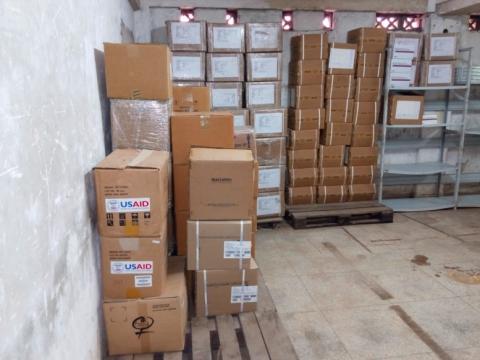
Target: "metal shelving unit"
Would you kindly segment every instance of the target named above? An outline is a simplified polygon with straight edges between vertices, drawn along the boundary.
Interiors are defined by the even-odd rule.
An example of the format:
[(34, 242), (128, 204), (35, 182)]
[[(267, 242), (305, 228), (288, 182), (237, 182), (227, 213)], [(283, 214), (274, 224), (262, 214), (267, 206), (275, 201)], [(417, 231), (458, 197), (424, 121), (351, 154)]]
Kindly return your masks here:
[[(475, 194), (476, 198), (463, 196), (459, 198), (459, 192), (464, 144), (465, 144), (466, 120), (470, 91), (470, 76), (466, 75), (466, 80), (463, 84), (450, 86), (393, 88), (390, 87), (390, 66), (387, 66), (384, 94), (384, 104), (380, 162), (379, 197), (380, 202), (399, 212), (436, 210), (442, 209), (455, 208), (462, 202), (469, 203), (478, 200), (480, 207), (480, 196)], [(441, 91), (445, 93), (445, 100), (443, 105), (438, 107), (445, 113), (444, 123), (416, 125), (388, 125), (389, 103), (389, 96), (391, 92), (417, 92), (421, 93), (428, 91)], [(416, 176), (423, 175), (437, 175), (437, 197), (425, 197), (390, 199), (383, 199), (384, 174), (396, 174)], [(440, 157), (438, 161), (422, 162), (406, 164), (385, 164), (385, 153), (390, 150), (407, 149), (420, 149), (427, 143), (440, 149)], [(387, 131), (395, 129), (406, 129), (409, 128), (438, 128), (442, 132), (440, 138), (436, 139), (388, 140)], [(439, 196), (443, 175), (453, 175), (455, 180), (454, 192), (453, 196)], [(447, 124), (447, 113), (453, 110), (450, 106), (450, 102), (455, 103), (455, 108), (462, 112), (462, 120), (457, 124)], [(457, 147), (457, 159), (454, 165), (446, 162), (445, 155), (445, 148)], [(471, 48), (464, 48), (459, 51), (465, 56), (469, 75), (472, 63)], [(450, 137), (451, 127), (456, 127), (458, 140)], [(456, 94), (461, 91), (463, 95), (451, 102), (451, 96)], [(387, 64), (391, 63), (392, 52), (389, 48)]]

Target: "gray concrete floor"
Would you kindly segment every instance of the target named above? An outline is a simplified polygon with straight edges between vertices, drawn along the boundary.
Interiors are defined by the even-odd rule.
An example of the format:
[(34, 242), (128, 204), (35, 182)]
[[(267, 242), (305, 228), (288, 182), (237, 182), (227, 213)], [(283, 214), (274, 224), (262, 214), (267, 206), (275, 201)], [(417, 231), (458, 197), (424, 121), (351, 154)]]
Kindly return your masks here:
[(480, 209), (463, 209), (465, 210), (396, 214), (393, 224), (375, 224), (300, 230), (294, 230), (285, 224), (276, 229), (261, 229), (257, 237), (257, 261), (284, 324), (300, 359), (330, 359), (334, 360), (373, 359), (424, 360), (437, 359), (480, 360)]

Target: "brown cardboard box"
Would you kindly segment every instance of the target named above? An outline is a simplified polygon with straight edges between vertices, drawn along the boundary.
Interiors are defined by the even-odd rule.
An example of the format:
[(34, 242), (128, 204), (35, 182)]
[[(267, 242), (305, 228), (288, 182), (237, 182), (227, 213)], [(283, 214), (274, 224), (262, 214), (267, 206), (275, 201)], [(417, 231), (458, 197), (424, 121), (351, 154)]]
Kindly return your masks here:
[(328, 203), (337, 203), (346, 201), (347, 197), (347, 187), (343, 185), (337, 186), (317, 186), (317, 203), (325, 204)]
[(421, 75), (420, 86), (450, 86), (454, 84), (454, 78), (456, 62), (454, 61), (422, 61), (421, 66)]
[(281, 52), (283, 48), (283, 37), (282, 39), (283, 32), (280, 23), (245, 23), (246, 37), (246, 53), (255, 52)]
[(351, 141), (351, 145), (357, 147), (375, 147), (377, 138), (376, 135), (376, 124), (372, 125), (355, 125), (353, 128), (352, 138)]
[(348, 201), (370, 201), (375, 199), (376, 195), (376, 188), (375, 184), (357, 184), (353, 185), (348, 185)]
[(243, 108), (243, 83), (239, 82), (210, 82), (206, 84), (210, 89), (212, 110), (237, 110)]
[(389, 108), (390, 112), (388, 119), (388, 124), (393, 125), (421, 125), (423, 120), (424, 104), (424, 96), (404, 95), (392, 95), (389, 99), (390, 104)]
[(357, 44), (357, 48), (358, 52), (367, 53), (373, 53), (382, 52), (385, 50), (387, 43), (387, 31), (382, 28), (367, 27), (357, 28), (358, 29), (350, 30), (347, 34), (347, 40), (349, 43), (353, 43)]
[(393, 31), (389, 33), (388, 40), (388, 47), (395, 49), (395, 52), (410, 56), (414, 60), (418, 60), (422, 57), (423, 39), (423, 34), (414, 32), (401, 32)]
[(168, 272), (165, 287), (161, 296), (143, 299), (108, 301), (103, 301), (103, 310), (108, 347), (109, 356), (125, 354), (152, 353), (174, 351), (182, 351), (184, 346), (188, 304), (184, 271), (185, 265), (183, 258), (175, 257), (169, 257)]
[(206, 59), (207, 81), (234, 82), (240, 82), (244, 81), (244, 58), (242, 53), (208, 53)]
[(318, 34), (304, 34), (292, 37), (291, 42), (291, 55), (292, 61), (297, 60), (324, 60), (328, 59), (328, 32), (323, 32)]
[(321, 186), (327, 186), (346, 185), (348, 168), (344, 166), (340, 167), (335, 167), (319, 168), (319, 172), (318, 185)]
[(316, 186), (311, 186), (309, 187), (289, 187), (287, 191), (287, 205), (293, 205), (312, 204), (316, 203)]
[(247, 69), (246, 74), (248, 82), (257, 82), (276, 81), (280, 81), (282, 76), (282, 53), (250, 53), (246, 54)]
[(210, 102), (210, 91), (208, 87), (197, 87), (177, 86), (173, 86), (173, 111), (180, 112), (209, 112), (211, 107)]
[(320, 140), (320, 144), (332, 146), (333, 145), (350, 145), (352, 134), (352, 123), (338, 123), (330, 122), (326, 124), (326, 129), (321, 132)]
[(458, 50), (458, 33), (438, 33), (434, 34), (425, 34), (424, 59), (427, 60), (454, 60), (457, 58)]
[(212, 23), (207, 23), (207, 35), (208, 53), (245, 53), (245, 24)]
[(355, 79), (353, 75), (326, 75), (325, 95), (325, 99), (350, 99), (354, 97), (355, 91)]
[(326, 102), (326, 112), (325, 110), (326, 123), (351, 123), (353, 116), (354, 99), (327, 99)]
[(252, 222), (248, 220), (228, 221), (195, 221), (189, 220), (187, 223), (188, 230), (187, 257), (187, 270), (194, 270), (227, 269), (241, 269), (250, 268), (250, 264), (252, 244)]
[(183, 211), (175, 211), (175, 234), (177, 246), (177, 251), (178, 255), (185, 256), (187, 255), (187, 221), (189, 218), (189, 213), (188, 209)]
[(100, 235), (109, 237), (140, 236), (159, 236), (164, 234), (167, 225), (166, 220), (168, 204), (168, 171), (169, 153), (161, 151), (126, 149), (120, 149), (114, 151), (97, 165), (94, 169), (94, 173), (97, 204), (97, 221)]
[(365, 78), (366, 77), (372, 77), (383, 78), (384, 76), (385, 59), (384, 52), (372, 53), (363, 52), (357, 54), (357, 59), (356, 76)]
[(289, 129), (288, 132), (288, 138), (289, 142), (288, 149), (292, 150), (315, 149), (318, 148), (319, 142), (319, 131), (315, 129), (316, 130), (299, 130), (297, 131)]
[(166, 101), (172, 99), (171, 57), (171, 53), (169, 49), (166, 45), (154, 44), (118, 44), (104, 43), (105, 59), (105, 71), (107, 94), (108, 98), (127, 99), (138, 99)]
[(378, 123), (379, 117), (379, 110), (380, 106), (379, 102), (371, 102), (355, 101), (353, 109), (353, 125), (367, 125), (374, 124)]
[(207, 50), (206, 33), (206, 25), (204, 21), (194, 21), (190, 22), (174, 21), (166, 21), (168, 44), (172, 51), (201, 51), (205, 52)]
[(283, 217), (285, 212), (284, 195), (284, 189), (279, 192), (263, 193), (259, 193), (257, 199), (257, 219), (270, 218), (274, 218)]
[(258, 184), (258, 188), (260, 193), (265, 192), (271, 192), (280, 191), (285, 188), (285, 175), (286, 171), (285, 166), (259, 166)]
[(383, 78), (357, 78), (356, 85), (355, 97), (356, 101), (369, 101), (371, 102), (378, 101), (381, 97), (383, 89)]
[(174, 193), (174, 203), (176, 211), (189, 210), (189, 164), (175, 164), (173, 167)]
[(376, 169), (375, 166), (349, 166), (348, 169), (347, 185), (362, 184), (373, 184), (375, 180)]
[(228, 111), (233, 114), (233, 117), (234, 127), (242, 127), (251, 125), (250, 121), (249, 114), (250, 113), (248, 109), (233, 109)]
[(325, 109), (321, 108), (315, 109), (299, 109), (289, 108), (288, 113), (288, 127), (293, 130), (304, 130), (319, 129), (323, 129), (325, 125)]
[(257, 159), (256, 143), (255, 134), (254, 128), (249, 126), (247, 127), (241, 127), (235, 128), (235, 132), (234, 136), (235, 142), (235, 149), (251, 150), (254, 159)]
[(346, 161), (345, 163), (349, 166), (367, 166), (371, 165), (373, 166), (377, 166), (378, 152), (378, 148), (374, 147), (356, 147), (352, 146), (348, 148)]
[(298, 169), (291, 168), (289, 171), (289, 176), (288, 187), (308, 187), (317, 185), (317, 168), (310, 168)]
[(282, 108), (273, 108), (271, 109), (250, 109), (250, 118), (252, 125), (255, 129), (256, 137), (272, 137), (287, 136), (287, 110)]
[(253, 216), (254, 206), (254, 162), (251, 150), (239, 150), (192, 148), (190, 156), (190, 220), (229, 220), (248, 219)]
[(257, 265), (253, 259), (251, 259), (249, 268), (243, 269), (201, 270), (196, 272), (196, 287), (195, 296), (196, 316), (199, 317), (255, 311), (257, 305), (258, 283), (258, 269)]
[(317, 149), (307, 149), (303, 150), (288, 150), (288, 169), (294, 168), (295, 169), (308, 168), (312, 168), (317, 166)]
[(290, 87), (290, 107), (298, 109), (318, 109), (324, 107), (324, 85), (302, 85), (300, 86), (296, 86)]
[(225, 112), (208, 112), (206, 113), (173, 113), (171, 117), (172, 148), (173, 160), (173, 164), (188, 164), (190, 152), (190, 148), (195, 147), (226, 148), (234, 149), (234, 138), (233, 117), (231, 113)]
[(161, 295), (165, 287), (167, 274), (167, 236), (165, 232), (162, 236), (156, 237), (101, 237), (102, 277), (104, 299), (120, 299), (154, 297)]
[(302, 60), (298, 61), (290, 62), (289, 67), (289, 85), (303, 85), (320, 84), (324, 84), (325, 80), (326, 66), (326, 60)]
[(205, 52), (187, 52), (179, 51), (181, 52), (174, 51), (172, 54), (172, 79), (175, 81), (205, 81), (206, 76), (205, 72), (206, 68)]
[(268, 165), (286, 165), (286, 137), (274, 137), (270, 138), (256, 138), (257, 158), (259, 165), (263, 166)]
[(345, 150), (345, 145), (334, 145), (332, 146), (320, 145), (318, 154), (318, 167), (320, 168), (335, 167), (339, 167), (343, 166), (344, 162)]
[(354, 75), (355, 71), (356, 55), (357, 46), (354, 44), (331, 42), (329, 48), (329, 53), (328, 74), (347, 75)]
[(246, 107), (251, 109), (255, 108), (260, 109), (266, 109), (277, 108), (281, 106), (281, 89), (280, 82), (276, 81), (271, 82), (245, 82), (245, 91)]

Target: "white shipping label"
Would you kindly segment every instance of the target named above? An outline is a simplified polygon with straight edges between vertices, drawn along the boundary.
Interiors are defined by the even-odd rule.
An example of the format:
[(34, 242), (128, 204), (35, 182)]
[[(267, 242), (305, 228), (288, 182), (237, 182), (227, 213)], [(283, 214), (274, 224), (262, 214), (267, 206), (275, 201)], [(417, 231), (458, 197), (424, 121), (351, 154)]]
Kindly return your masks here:
[(281, 202), (280, 195), (271, 195), (267, 196), (259, 196), (257, 199), (257, 215), (261, 216), (270, 215), (275, 215), (281, 213)]
[(231, 291), (231, 303), (252, 303), (257, 302), (257, 300), (258, 286), (254, 285), (255, 286), (232, 286)]
[(239, 99), (239, 95), (237, 89), (231, 89), (211, 88), (212, 98), (212, 107), (230, 107), (234, 108), (238, 107)]
[(111, 274), (153, 274), (153, 261), (118, 261), (110, 261), (110, 266)]
[(451, 83), (452, 79), (452, 64), (430, 64), (428, 67), (428, 73), (427, 84), (447, 84)]
[(150, 198), (118, 198), (112, 199), (106, 198), (105, 203), (106, 213), (119, 213), (142, 212), (149, 212), (151, 203)]
[(183, 23), (171, 23), (172, 41), (173, 44), (190, 45), (197, 45), (201, 44), (201, 23), (187, 23), (181, 22)]
[(391, 79), (390, 83), (390, 87), (398, 89), (399, 88), (405, 88), (410, 86), (410, 80), (408, 79)]
[(172, 57), (172, 69), (173, 77), (179, 79), (197, 79), (203, 77), (202, 72), (202, 62), (200, 56), (180, 56), (176, 55)]
[(260, 27), (254, 28), (251, 32), (251, 47), (254, 49), (277, 49), (279, 42), (278, 35), (279, 37), (278, 27)]
[(437, 56), (455, 56), (456, 46), (456, 37), (450, 37), (431, 37), (430, 42), (430, 57)]
[(241, 49), (243, 34), (241, 28), (217, 27), (213, 27), (213, 44), (214, 48), (219, 49)]
[(395, 119), (408, 120), (414, 120), (418, 119), (420, 115), (421, 103), (420, 101), (403, 100), (399, 100), (397, 103), (395, 115)]
[(249, 103), (248, 105), (275, 105), (275, 84), (251, 84), (249, 87), (249, 91), (248, 95)]
[(273, 112), (271, 113), (255, 113), (254, 118), (254, 126), (256, 134), (284, 133), (283, 132), (284, 123), (283, 118), (283, 112)]
[(245, 120), (245, 116), (242, 114), (238, 115), (234, 115), (234, 127), (241, 127), (246, 126)]
[(252, 65), (251, 73), (253, 80), (258, 79), (273, 78), (277, 78), (278, 74), (278, 57), (260, 57), (258, 58), (251, 58), (251, 67)]
[(329, 65), (329, 69), (354, 69), (356, 49), (353, 49), (331, 48), (330, 52)]
[(251, 241), (224, 241), (224, 259), (237, 259), (244, 258), (246, 259), (251, 258)]
[(152, 287), (152, 275), (138, 275), (134, 277), (135, 285), (135, 287), (139, 288), (148, 287)]
[(238, 57), (212, 57), (212, 70), (211, 68), (213, 78), (237, 78), (240, 76), (239, 71), (239, 61)]
[(394, 52), (393, 56), (403, 56), (403, 53), (404, 54), (411, 57), (412, 58), (417, 57), (418, 48), (419, 44), (419, 39), (417, 38), (395, 38), (393, 49)]
[(281, 182), (281, 169), (279, 168), (276, 168), (272, 169), (260, 169), (259, 172), (258, 185), (259, 189), (263, 189), (280, 188)]

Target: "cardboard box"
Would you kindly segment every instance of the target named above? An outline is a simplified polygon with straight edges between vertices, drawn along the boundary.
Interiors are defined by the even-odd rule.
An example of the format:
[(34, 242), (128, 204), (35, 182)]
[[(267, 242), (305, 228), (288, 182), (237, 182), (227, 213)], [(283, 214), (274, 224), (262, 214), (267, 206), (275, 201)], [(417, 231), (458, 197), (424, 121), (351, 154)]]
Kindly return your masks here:
[(388, 46), (393, 50), (392, 57), (395, 58), (407, 58), (411, 60), (419, 60), (421, 56), (423, 45), (423, 34), (414, 32), (398, 32), (394, 31), (389, 33)]
[(250, 109), (250, 118), (252, 125), (255, 129), (256, 135), (258, 137), (270, 137), (287, 136), (287, 113), (286, 109), (280, 108), (274, 108), (270, 109)]
[(269, 138), (257, 138), (256, 141), (257, 154), (257, 158), (259, 165), (263, 166), (268, 165), (286, 165), (286, 142), (287, 142), (285, 137), (273, 137)]
[(383, 78), (357, 78), (356, 84), (355, 97), (355, 101), (367, 101), (374, 102), (380, 100), (383, 90)]
[(257, 82), (276, 81), (280, 81), (282, 76), (282, 53), (246, 53), (247, 70), (246, 74), (248, 82)]
[(264, 109), (277, 108), (281, 106), (281, 89), (280, 82), (246, 82), (245, 87), (246, 107), (251, 109), (255, 108), (260, 109)]
[(294, 61), (290, 62), (289, 67), (289, 85), (304, 85), (323, 84), (325, 83), (326, 65), (326, 60), (301, 60), (299, 61)]
[(321, 186), (327, 186), (346, 185), (347, 179), (347, 175), (348, 169), (344, 166), (340, 167), (335, 167), (319, 168), (319, 172), (318, 185)]
[(379, 117), (379, 112), (380, 106), (379, 102), (371, 102), (355, 101), (353, 108), (353, 118), (352, 120), (354, 125), (367, 125), (374, 124), (378, 123)]
[(118, 299), (156, 297), (161, 295), (166, 285), (167, 271), (167, 233), (165, 232), (162, 236), (154, 237), (101, 237), (102, 279), (104, 299)]
[(207, 50), (206, 33), (206, 25), (204, 21), (193, 21), (189, 22), (175, 21), (166, 21), (168, 44), (169, 48), (173, 51), (200, 51), (204, 52)]
[(353, 114), (354, 100), (352, 99), (326, 99), (326, 111), (325, 113), (327, 126), (329, 122), (330, 123), (351, 123), (353, 118)]
[(363, 52), (357, 54), (357, 58), (356, 77), (373, 77), (382, 78), (384, 77), (385, 57), (384, 52), (372, 53)]
[(288, 132), (288, 148), (291, 150), (314, 149), (318, 148), (319, 142), (319, 131), (315, 129), (313, 130), (299, 130), (297, 131), (289, 129)]
[(239, 82), (210, 82), (206, 84), (210, 89), (211, 94), (211, 98), (212, 110), (235, 110), (243, 108), (243, 83)]
[(385, 50), (387, 43), (387, 31), (382, 28), (368, 27), (356, 28), (358, 29), (350, 30), (347, 34), (347, 40), (349, 43), (353, 43), (357, 44), (357, 48), (358, 52), (363, 53), (375, 53), (382, 52)]
[(176, 211), (189, 210), (189, 164), (174, 164), (173, 167), (174, 194), (174, 203)]
[(250, 268), (250, 260), (252, 256), (252, 222), (248, 220), (228, 221), (195, 221), (189, 220), (187, 223), (188, 232), (187, 255), (187, 270), (235, 269), (246, 269)]
[(293, 130), (304, 130), (319, 129), (323, 129), (325, 125), (325, 109), (321, 108), (315, 109), (299, 109), (289, 108), (288, 113), (288, 127)]
[(377, 139), (376, 129), (376, 125), (375, 124), (371, 125), (354, 125), (353, 130), (351, 142), (351, 146), (360, 147), (375, 147)]
[(422, 123), (424, 108), (424, 96), (404, 95), (392, 95), (389, 99), (390, 104), (389, 107), (390, 111), (388, 119), (388, 124), (393, 125), (421, 125)]
[(190, 155), (190, 220), (229, 220), (248, 219), (253, 216), (254, 188), (253, 184), (254, 172), (254, 160), (251, 151), (247, 150), (192, 148)]
[(357, 184), (353, 185), (348, 185), (348, 197), (347, 201), (370, 201), (376, 199), (376, 188), (375, 184)]
[(349, 166), (367, 166), (371, 165), (373, 166), (377, 166), (378, 154), (378, 149), (375, 147), (356, 147), (352, 146), (348, 148), (348, 150), (345, 164), (346, 163)]
[(273, 192), (280, 191), (284, 190), (285, 186), (285, 175), (286, 171), (285, 166), (260, 166), (258, 176), (258, 190), (260, 193), (265, 192)]
[(149, 353), (176, 351), (183, 351), (185, 343), (185, 334), (188, 304), (184, 271), (185, 264), (183, 258), (169, 257), (168, 274), (164, 291), (161, 296), (152, 298), (129, 300), (107, 301), (103, 302), (103, 310), (109, 355)]
[(224, 82), (240, 82), (244, 81), (244, 59), (243, 54), (233, 53), (208, 53), (206, 66), (207, 72), (207, 81)]
[(289, 169), (288, 186), (291, 187), (308, 187), (317, 185), (317, 168), (313, 168), (295, 169)]
[(263, 193), (259, 193), (257, 199), (257, 219), (270, 218), (274, 218), (283, 217), (285, 212), (284, 193), (284, 189), (279, 192)]
[(316, 186), (311, 186), (309, 187), (289, 187), (287, 191), (287, 204), (289, 205), (316, 204)]
[(435, 34), (425, 34), (424, 59), (427, 60), (454, 60), (457, 58), (458, 48), (458, 33), (439, 33)]
[(207, 23), (207, 33), (208, 53), (245, 53), (245, 24), (212, 23)]
[(253, 259), (251, 259), (249, 268), (239, 270), (239, 269), (204, 270), (196, 271), (196, 283), (195, 300), (196, 316), (200, 317), (256, 311), (258, 290), (258, 269), (257, 265)]
[(308, 168), (312, 168), (317, 166), (317, 149), (307, 149), (303, 150), (288, 150), (288, 165), (289, 169), (293, 168), (295, 169)]
[(356, 55), (357, 46), (354, 44), (331, 42), (329, 48), (329, 53), (328, 74), (347, 75), (354, 75), (355, 71)]
[(119, 99), (155, 100), (166, 101), (172, 99), (171, 53), (169, 49), (166, 45), (153, 44), (118, 44), (104, 43), (105, 75), (106, 79), (107, 97)]
[(177, 86), (173, 86), (173, 111), (180, 112), (206, 112), (210, 111), (211, 106), (210, 101), (210, 89), (207, 87), (197, 87)]
[(299, 35), (292, 37), (291, 42), (291, 55), (292, 61), (297, 60), (324, 60), (328, 59), (329, 52), (328, 45), (328, 32), (322, 32), (318, 34), (305, 34)]
[(111, 153), (94, 168), (94, 173), (97, 204), (97, 222), (100, 235), (105, 237), (144, 236), (159, 236), (164, 234), (167, 225), (166, 220), (168, 204), (168, 173), (169, 153), (161, 151), (126, 149), (119, 149)]
[(325, 204), (328, 203), (336, 203), (345, 202), (347, 198), (347, 194), (348, 190), (346, 186), (342, 185), (337, 186), (317, 186), (317, 203)]
[(343, 166), (344, 162), (345, 152), (345, 145), (335, 145), (331, 146), (321, 145), (320, 144), (318, 154), (318, 167), (320, 168), (335, 167), (339, 167)]
[(352, 166), (348, 167), (348, 172), (347, 183), (348, 185), (361, 184), (373, 184), (375, 180), (376, 167), (372, 165), (370, 166)]
[(206, 76), (205, 75), (205, 53), (201, 52), (172, 52), (172, 79), (175, 81), (205, 81)]
[(326, 75), (325, 95), (325, 99), (350, 99), (354, 97), (355, 93), (355, 79), (353, 75)]
[(352, 123), (345, 123), (327, 122), (325, 130), (321, 132), (320, 141), (320, 145), (326, 145), (330, 146), (335, 145), (350, 145), (352, 134)]
[(234, 128), (247, 126), (251, 125), (250, 121), (249, 114), (250, 113), (248, 109), (233, 109), (228, 111), (233, 114)]
[(422, 61), (421, 68), (421, 77), (420, 86), (450, 86), (454, 84), (455, 69), (456, 63), (455, 61)]
[(246, 53), (255, 52), (281, 52), (283, 48), (283, 31), (279, 23), (245, 23), (246, 35)]
[(193, 147), (219, 148), (234, 149), (234, 143), (233, 114), (226, 112), (209, 112), (205, 113), (173, 113), (171, 117), (172, 149), (173, 161), (174, 165), (179, 164), (189, 164), (190, 149)]
[(252, 151), (253, 158), (256, 159), (257, 157), (256, 145), (255, 132), (253, 127), (248, 126), (244, 127), (235, 128), (235, 132), (234, 136), (235, 142), (235, 149), (239, 149), (250, 150)]
[(289, 88), (290, 92), (290, 107), (298, 109), (318, 109), (324, 107), (324, 85), (302, 85), (300, 86), (294, 86)]
[(187, 256), (187, 222), (189, 218), (189, 210), (184, 210), (182, 211), (175, 211), (175, 234), (177, 250), (177, 254), (181, 256)]

